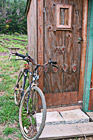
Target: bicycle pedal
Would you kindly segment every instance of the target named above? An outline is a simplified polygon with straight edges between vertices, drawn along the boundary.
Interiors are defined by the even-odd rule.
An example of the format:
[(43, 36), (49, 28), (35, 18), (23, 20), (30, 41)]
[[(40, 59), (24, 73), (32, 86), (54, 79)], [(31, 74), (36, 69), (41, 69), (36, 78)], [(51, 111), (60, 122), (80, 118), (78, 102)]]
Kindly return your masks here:
[(15, 87), (14, 90), (16, 91), (20, 91), (18, 90), (20, 89)]
[(26, 127), (24, 127), (24, 130), (28, 135), (28, 131)]

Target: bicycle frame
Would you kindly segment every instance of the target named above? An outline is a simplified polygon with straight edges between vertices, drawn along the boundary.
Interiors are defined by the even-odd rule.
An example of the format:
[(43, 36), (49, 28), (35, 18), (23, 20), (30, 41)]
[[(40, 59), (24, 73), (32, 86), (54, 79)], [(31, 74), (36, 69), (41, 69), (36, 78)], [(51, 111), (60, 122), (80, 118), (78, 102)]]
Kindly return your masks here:
[[(28, 103), (29, 101), (31, 88), (32, 88), (35, 84), (36, 86), (35, 81), (39, 79), (39, 75), (36, 74), (36, 72), (38, 68), (38, 66), (36, 66), (34, 70), (33, 75), (32, 73), (29, 69), (29, 67), (23, 70), (24, 74), (24, 79), (23, 84), (22, 88), (23, 86), (21, 94), (21, 100), (24, 95), (24, 91), (27, 77), (28, 72), (32, 77), (33, 77), (31, 82), (28, 88), (29, 88), (29, 91), (27, 103), (27, 113), (28, 111)], [(20, 79), (19, 78), (19, 80), (20, 80)]]
[[(30, 82), (28, 89), (29, 87), (29, 91), (27, 103), (27, 112), (28, 110), (28, 103), (30, 95), (31, 88), (35, 85), (35, 81), (38, 80), (47, 67), (48, 65), (52, 65), (52, 66), (57, 68), (58, 70), (58, 67), (54, 64), (57, 64), (57, 62), (53, 61), (51, 61), (51, 57), (47, 63), (40, 65), (41, 64), (36, 64), (32, 58), (27, 54), (26, 56), (21, 54), (15, 53), (15, 55), (20, 57), (23, 59), (15, 59), (18, 60), (22, 60), (27, 62), (28, 63), (26, 69), (25, 67), (23, 71), (24, 73), (24, 79), (22, 89), (21, 96), (21, 100), (24, 95), (24, 91), (27, 77), (28, 72), (32, 77), (33, 77), (31, 83)], [(35, 70), (34, 68), (33, 74), (29, 69), (29, 63), (33, 64), (35, 66)], [(38, 68), (41, 68), (39, 70), (39, 74), (40, 74), (40, 70), (41, 71), (41, 75), (36, 74), (38, 73), (37, 72)], [(42, 72), (41, 70), (42, 69)]]

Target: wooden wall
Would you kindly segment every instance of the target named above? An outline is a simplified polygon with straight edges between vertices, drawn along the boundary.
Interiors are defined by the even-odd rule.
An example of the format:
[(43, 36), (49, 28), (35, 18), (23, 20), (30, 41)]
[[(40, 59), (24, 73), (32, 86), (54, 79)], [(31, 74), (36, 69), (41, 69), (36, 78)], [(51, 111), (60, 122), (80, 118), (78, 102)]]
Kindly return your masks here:
[(37, 0), (31, 0), (31, 2), (27, 17), (27, 23), (28, 37), (28, 52), (30, 55), (35, 61), (37, 64)]
[[(55, 96), (60, 93), (63, 98), (63, 92), (67, 94), (66, 99), (68, 99), (68, 92), (75, 92), (75, 95), (76, 99), (79, 98), (78, 100), (82, 100), (83, 93), (84, 77), (85, 68), (86, 46), (86, 41), (87, 31), (86, 33), (87, 27), (87, 10), (88, 0), (31, 0), (31, 2), (27, 17), (28, 38), (28, 51), (31, 56), (35, 61), (37, 63), (43, 64), (43, 63), (47, 62), (50, 57), (54, 60), (57, 61), (60, 68), (57, 73), (47, 74), (49, 76), (45, 77), (45, 75), (40, 78), (39, 83), (39, 87), (45, 92), (43, 93), (47, 93), (45, 96), (49, 93), (55, 93)], [(72, 27), (70, 31), (56, 31), (55, 27), (56, 25), (56, 20), (55, 15), (56, 17), (55, 6), (57, 4), (63, 4), (72, 4), (73, 6), (73, 10)], [(76, 71), (73, 70), (73, 67), (75, 63)], [(65, 72), (65, 65), (63, 64), (67, 64), (67, 69)], [(50, 96), (47, 98), (47, 102), (49, 100)], [(74, 99), (75, 103), (78, 101)], [(65, 102), (64, 102), (64, 104), (69, 104)], [(80, 43), (79, 39), (81, 39)], [(63, 48), (64, 46), (64, 50), (62, 50)], [(60, 105), (62, 101), (61, 100)], [(71, 100), (70, 103), (72, 103)], [(77, 94), (78, 91), (78, 96)], [(51, 99), (50, 102), (51, 104)], [(51, 106), (53, 105), (52, 103)]]

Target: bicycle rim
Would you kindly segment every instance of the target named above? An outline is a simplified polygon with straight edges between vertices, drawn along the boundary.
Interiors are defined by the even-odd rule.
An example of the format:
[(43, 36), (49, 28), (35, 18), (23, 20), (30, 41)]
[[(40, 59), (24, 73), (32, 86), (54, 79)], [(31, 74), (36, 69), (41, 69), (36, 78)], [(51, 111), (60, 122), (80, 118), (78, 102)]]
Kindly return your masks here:
[[(21, 93), (23, 89), (24, 75), (23, 71), (20, 71), (19, 76), (18, 74), (18, 79), (16, 85), (14, 89), (14, 96), (15, 104), (18, 105), (20, 104), (21, 98)], [(28, 75), (26, 81), (25, 90), (28, 86), (29, 80)]]
[[(30, 93), (28, 105), (27, 103), (29, 91), (29, 88), (28, 88), (23, 97), (21, 101), (19, 112), (19, 121), (20, 127), (22, 134), (26, 140), (32, 140), (30, 139), (34, 140), (38, 139), (43, 130), (44, 126), (45, 126), (46, 114), (46, 104), (44, 96), (42, 92), (38, 87), (34, 86)], [(42, 103), (41, 105), (43, 109), (42, 113), (39, 113), (38, 106), (38, 98), (40, 102), (40, 99)], [(28, 106), (28, 111), (27, 108), (27, 104)], [(39, 121), (38, 123), (38, 119), (40, 119)]]

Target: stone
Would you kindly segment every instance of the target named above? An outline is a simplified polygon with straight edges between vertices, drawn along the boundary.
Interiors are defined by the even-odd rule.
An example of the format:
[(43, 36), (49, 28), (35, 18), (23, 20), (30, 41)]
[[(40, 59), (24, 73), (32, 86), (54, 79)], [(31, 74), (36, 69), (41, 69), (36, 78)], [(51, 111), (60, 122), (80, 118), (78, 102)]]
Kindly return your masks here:
[[(52, 124), (56, 125), (54, 124), (64, 124), (64, 120), (61, 116), (57, 111), (53, 111), (55, 112), (47, 112), (46, 120), (46, 124), (50, 125)], [(42, 120), (42, 113), (37, 113), (36, 115), (36, 119), (37, 125), (40, 125)]]
[(65, 124), (69, 124), (78, 123), (88, 123), (89, 122), (89, 118), (84, 112), (79, 109), (75, 109), (77, 110), (64, 111), (59, 113), (62, 115), (62, 116), (65, 122)]

